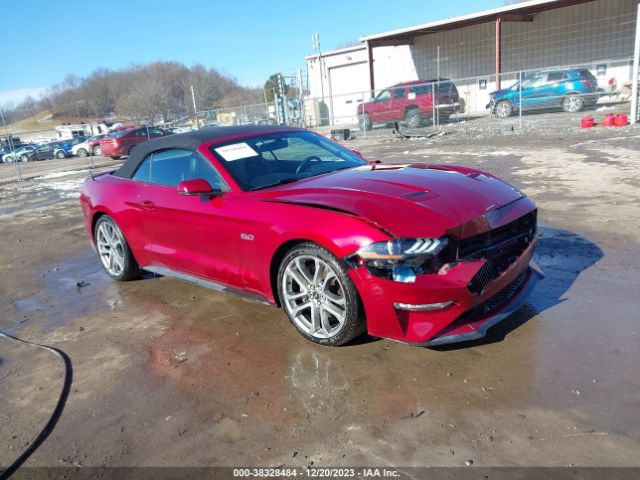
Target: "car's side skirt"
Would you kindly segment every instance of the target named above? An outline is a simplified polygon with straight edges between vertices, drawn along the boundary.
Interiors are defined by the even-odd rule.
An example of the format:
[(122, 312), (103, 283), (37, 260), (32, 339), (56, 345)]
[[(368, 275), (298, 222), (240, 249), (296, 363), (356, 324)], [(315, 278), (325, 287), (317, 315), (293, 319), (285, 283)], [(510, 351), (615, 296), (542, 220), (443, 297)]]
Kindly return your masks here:
[(220, 292), (227, 293), (264, 304), (266, 305), (273, 306), (266, 298), (258, 294), (251, 292), (247, 292), (241, 289), (222, 284), (217, 282), (182, 272), (163, 266), (154, 265), (142, 267), (145, 271), (187, 282), (213, 290)]

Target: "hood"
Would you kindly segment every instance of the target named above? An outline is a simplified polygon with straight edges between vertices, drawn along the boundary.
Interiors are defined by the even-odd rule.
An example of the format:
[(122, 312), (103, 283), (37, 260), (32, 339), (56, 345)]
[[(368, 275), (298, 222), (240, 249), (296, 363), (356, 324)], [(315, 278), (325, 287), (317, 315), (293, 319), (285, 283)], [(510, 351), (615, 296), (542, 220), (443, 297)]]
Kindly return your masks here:
[(503, 88), (505, 89), (500, 89), (492, 92), (490, 93), (489, 94), (490, 97), (501, 97), (507, 95), (511, 90), (511, 88)]
[[(484, 225), (485, 230), (496, 227), (507, 218), (503, 215), (488, 214), (525, 197), (522, 193), (508, 184), (488, 174), (469, 169), (436, 165), (412, 164), (408, 165), (374, 165), (340, 171), (257, 192), (256, 199), (304, 205), (341, 211), (361, 217), (393, 235), (400, 237), (439, 237), (446, 233), (456, 236), (466, 236), (469, 232), (468, 226), (473, 224), (476, 231)], [(535, 208), (531, 201), (528, 210)]]

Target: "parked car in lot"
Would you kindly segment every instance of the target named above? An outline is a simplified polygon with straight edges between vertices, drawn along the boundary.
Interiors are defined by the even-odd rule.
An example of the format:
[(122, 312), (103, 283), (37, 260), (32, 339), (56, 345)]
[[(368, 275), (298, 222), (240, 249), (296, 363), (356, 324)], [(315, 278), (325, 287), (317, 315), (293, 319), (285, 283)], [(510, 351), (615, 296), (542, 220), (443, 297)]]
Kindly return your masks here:
[(520, 98), (522, 98), (522, 110), (561, 108), (565, 112), (575, 113), (586, 107), (595, 104), (601, 92), (598, 88), (596, 77), (587, 69), (571, 69), (567, 70), (541, 71), (526, 75), (522, 80), (522, 87), (518, 81), (506, 89), (498, 90), (490, 93), (490, 101), (486, 107), (499, 118), (507, 118), (520, 109)]
[(147, 140), (171, 134), (168, 131), (153, 127), (140, 127), (138, 128), (125, 129), (112, 132), (107, 137), (100, 140), (100, 145), (101, 155), (110, 157), (114, 159), (119, 159), (120, 157), (130, 155), (134, 148)]
[[(358, 105), (356, 113), (361, 130), (368, 130), (376, 123), (385, 123), (403, 121), (411, 128), (419, 127), (424, 118), (433, 119), (434, 105), (437, 110), (440, 121), (447, 122), (450, 116), (460, 110), (460, 98), (456, 86), (446, 78), (423, 81), (416, 81), (400, 83), (383, 90), (371, 101)], [(435, 92), (435, 103), (433, 97)]]
[(151, 140), (139, 146), (118, 170), (86, 180), (80, 198), (86, 230), (105, 271), (116, 281), (137, 278), (143, 269), (282, 307), (292, 324), (307, 339), (318, 344), (341, 345), (363, 333), (415, 344), (431, 346), (480, 338), (491, 327), (521, 307), (541, 274), (531, 259), (536, 245), (536, 205), (521, 192), (493, 175), (469, 168), (434, 164), (383, 164), (372, 162), (324, 137), (299, 128), (265, 126), (214, 127)]
[(181, 127), (170, 127), (166, 129), (169, 132), (173, 134), (184, 133), (190, 132), (196, 130), (193, 128), (188, 126), (185, 126)]
[(47, 143), (49, 144), (39, 145), (34, 149), (28, 152), (21, 155), (21, 161), (38, 161), (51, 159), (56, 158), (55, 152), (55, 148), (58, 146), (53, 143)]
[(7, 153), (2, 156), (2, 163), (10, 163), (16, 161), (16, 159), (19, 161), (28, 161), (30, 153), (37, 148), (37, 146), (28, 144), (16, 149), (12, 152)]
[(91, 136), (82, 142), (72, 146), (71, 151), (71, 155), (83, 157), (90, 155), (100, 155), (99, 142), (101, 139), (106, 137), (106, 134), (102, 134), (100, 135), (95, 135)]
[(51, 143), (54, 147), (54, 156), (59, 159), (64, 158), (68, 156), (72, 156), (72, 150), (73, 146), (77, 145), (85, 141), (85, 137), (74, 137), (73, 139), (56, 141)]

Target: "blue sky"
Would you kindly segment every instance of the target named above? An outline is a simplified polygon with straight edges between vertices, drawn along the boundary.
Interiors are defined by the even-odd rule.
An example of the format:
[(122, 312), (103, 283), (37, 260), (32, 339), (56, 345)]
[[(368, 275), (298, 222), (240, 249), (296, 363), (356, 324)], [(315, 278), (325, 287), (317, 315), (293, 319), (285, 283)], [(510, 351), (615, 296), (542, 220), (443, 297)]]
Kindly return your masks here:
[(407, 0), (349, 0), (329, 0), (268, 2), (256, 0), (221, 1), (215, 0), (108, 0), (102, 1), (80, 0), (23, 0), (10, 2), (8, 15), (13, 21), (4, 21), (0, 33), (3, 66), (0, 75), (0, 104), (18, 100), (29, 93), (35, 94), (60, 81), (70, 72), (83, 77), (99, 67), (114, 69), (159, 60), (175, 60), (189, 65), (200, 63), (234, 77), (243, 85), (254, 86), (261, 85), (275, 71), (291, 72), (297, 68), (305, 68), (304, 56), (311, 53), (311, 34), (319, 32), (323, 50), (329, 50), (364, 35), (378, 33), (504, 5), (504, 0), (453, 0), (449, 1)]

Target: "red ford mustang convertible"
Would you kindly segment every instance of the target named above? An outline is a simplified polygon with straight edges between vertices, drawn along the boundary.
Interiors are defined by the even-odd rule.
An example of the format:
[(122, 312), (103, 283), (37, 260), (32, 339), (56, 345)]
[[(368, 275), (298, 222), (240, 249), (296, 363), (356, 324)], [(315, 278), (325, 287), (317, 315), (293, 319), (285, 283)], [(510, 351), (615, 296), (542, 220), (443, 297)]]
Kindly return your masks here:
[(431, 346), (476, 339), (523, 304), (541, 274), (531, 258), (536, 244), (536, 205), (518, 190), (489, 174), (467, 168), (423, 164), (389, 165), (365, 161), (361, 156), (315, 133), (293, 128), (244, 126), (212, 128), (150, 140), (137, 148), (119, 170), (87, 179), (80, 199), (87, 231), (107, 274), (117, 280), (131, 280), (147, 270), (282, 307), (295, 328), (308, 340), (325, 345), (341, 345), (363, 333), (413, 344)]

